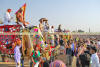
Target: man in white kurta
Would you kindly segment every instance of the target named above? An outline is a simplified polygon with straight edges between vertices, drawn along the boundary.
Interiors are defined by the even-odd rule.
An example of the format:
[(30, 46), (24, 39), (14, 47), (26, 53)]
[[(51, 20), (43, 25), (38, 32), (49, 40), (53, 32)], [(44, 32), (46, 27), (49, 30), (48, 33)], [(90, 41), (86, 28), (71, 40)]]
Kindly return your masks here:
[(7, 10), (4, 16), (4, 20), (3, 24), (0, 24), (0, 26), (7, 25), (16, 25), (16, 23), (15, 22), (11, 22), (13, 18), (12, 16), (11, 18), (10, 12), (11, 14), (11, 9), (7, 9)]
[(12, 18), (10, 14), (11, 13), (11, 9), (7, 9), (7, 11), (4, 16), (4, 23), (2, 24), (7, 25), (11, 22)]
[(90, 64), (91, 62), (91, 67), (100, 67), (99, 58), (96, 52), (97, 52), (97, 51), (96, 47), (92, 46), (90, 52), (92, 54), (91, 56), (91, 60)]

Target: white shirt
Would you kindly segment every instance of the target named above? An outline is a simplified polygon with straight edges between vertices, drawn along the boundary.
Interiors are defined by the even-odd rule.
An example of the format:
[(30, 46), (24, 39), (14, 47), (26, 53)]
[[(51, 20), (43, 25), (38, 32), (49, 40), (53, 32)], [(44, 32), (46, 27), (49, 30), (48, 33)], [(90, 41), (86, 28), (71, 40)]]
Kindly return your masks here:
[(44, 32), (49, 32), (49, 24), (45, 24), (44, 27)]
[(97, 42), (99, 43), (97, 43), (99, 48), (100, 48), (100, 41)]
[(99, 61), (99, 57), (98, 57), (97, 53), (93, 54), (92, 53), (91, 60), (91, 67), (100, 67)]
[(54, 29), (52, 27), (51, 32), (52, 33), (54, 33)]
[(54, 28), (51, 28), (50, 31), (50, 33), (54, 33)]
[(4, 24), (7, 25), (8, 25), (11, 20), (11, 17), (9, 12), (6, 12), (4, 16)]
[[(51, 35), (50, 35), (52, 39), (53, 41), (54, 39), (54, 33), (53, 35), (54, 31), (54, 28), (51, 28), (50, 31)], [(54, 44), (54, 41), (53, 42)]]

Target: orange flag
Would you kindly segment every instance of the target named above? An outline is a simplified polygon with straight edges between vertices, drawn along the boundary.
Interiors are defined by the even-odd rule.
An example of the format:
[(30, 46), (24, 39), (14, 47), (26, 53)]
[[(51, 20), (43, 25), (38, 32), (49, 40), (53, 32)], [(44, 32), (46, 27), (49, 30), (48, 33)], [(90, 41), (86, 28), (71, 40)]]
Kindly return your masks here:
[(16, 14), (21, 10), (23, 11), (21, 12), (24, 18), (25, 21), (25, 13), (26, 7), (26, 3), (14, 14)]

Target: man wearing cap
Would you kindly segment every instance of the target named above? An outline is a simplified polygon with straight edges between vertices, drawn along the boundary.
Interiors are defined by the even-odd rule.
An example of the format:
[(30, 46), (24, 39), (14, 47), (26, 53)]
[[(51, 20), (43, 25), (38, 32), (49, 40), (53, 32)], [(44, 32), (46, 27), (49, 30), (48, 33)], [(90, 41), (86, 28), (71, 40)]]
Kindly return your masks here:
[(10, 14), (11, 13), (11, 9), (7, 9), (7, 11), (4, 16), (4, 25), (7, 25), (11, 22), (12, 18)]
[(91, 59), (90, 64), (91, 62), (91, 67), (100, 67), (99, 60), (99, 58), (97, 54), (97, 50), (95, 46), (91, 46), (90, 52), (91, 54)]

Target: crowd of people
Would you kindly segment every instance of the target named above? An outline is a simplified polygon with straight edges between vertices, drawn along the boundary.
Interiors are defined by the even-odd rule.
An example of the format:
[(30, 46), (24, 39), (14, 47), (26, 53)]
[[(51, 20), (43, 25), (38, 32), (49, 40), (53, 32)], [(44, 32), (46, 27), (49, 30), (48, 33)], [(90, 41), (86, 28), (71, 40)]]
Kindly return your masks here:
[[(75, 37), (77, 38), (71, 38), (69, 39), (67, 38), (68, 36), (61, 35), (53, 34), (53, 39), (52, 37), (52, 33), (51, 35), (51, 41), (48, 43), (48, 41), (47, 39), (47, 44), (49, 44), (50, 44), (55, 47), (60, 45), (60, 53), (58, 54), (64, 54), (65, 52), (66, 56), (66, 60), (67, 62), (65, 63), (67, 67), (71, 67), (72, 63), (74, 59), (75, 56), (77, 58), (76, 63), (76, 67), (100, 67), (100, 61), (99, 63), (100, 59), (100, 40), (95, 38), (89, 37), (91, 38), (81, 38)], [(40, 22), (39, 27), (42, 33), (43, 32), (47, 32), (51, 33), (51, 32), (54, 33), (54, 28), (55, 27), (51, 26), (51, 30), (49, 25), (46, 21), (44, 26), (42, 22)], [(57, 33), (58, 32), (63, 32), (62, 28), (61, 30), (61, 25), (59, 25)], [(44, 37), (47, 35), (46, 33)]]
[(76, 67), (100, 67), (100, 62), (99, 64), (100, 59), (97, 53), (99, 53), (99, 51), (100, 45), (98, 40), (96, 39), (91, 39), (93, 38), (87, 39), (85, 39), (79, 38), (79, 40), (75, 39), (69, 40), (67, 41), (66, 48), (67, 62), (67, 66), (70, 67), (68, 66), (72, 65), (72, 61), (74, 60), (73, 57), (75, 56), (77, 58), (76, 63)]
[[(59, 55), (65, 54), (66, 56), (66, 61), (68, 62), (64, 63), (61, 63), (62, 65), (67, 64), (64, 66), (60, 66), (60, 65), (55, 63), (53, 65), (53, 62), (55, 62), (56, 59), (52, 61), (51, 62), (45, 61), (44, 61), (43, 57), (42, 59), (40, 53), (41, 55), (41, 53), (38, 46), (35, 46), (33, 51), (32, 52), (31, 57), (32, 57), (31, 61), (32, 60), (31, 66), (33, 67), (37, 67), (37, 65), (40, 65), (41, 67), (41, 62), (42, 62), (44, 66), (42, 67), (49, 67), (50, 62), (51, 64), (50, 67), (54, 67), (55, 64), (55, 67), (71, 67), (72, 63), (74, 59), (74, 57), (78, 58), (76, 60), (76, 67), (100, 67), (99, 64), (100, 66), (99, 60), (100, 62), (100, 42), (99, 40), (90, 38), (91, 39), (84, 39), (80, 38), (77, 40), (78, 39), (73, 39), (67, 40), (67, 42), (64, 41), (62, 37), (63, 36), (61, 36), (58, 41), (56, 40), (58, 43), (58, 45), (55, 41), (55, 46), (56, 44), (55, 48), (56, 46), (60, 45), (60, 51)], [(18, 67), (19, 63), (20, 65), (20, 60), (21, 56), (19, 51), (20, 43), (21, 43), (20, 40), (16, 40), (18, 41), (16, 46), (14, 50), (15, 52), (14, 51), (15, 55), (14, 53), (15, 60), (17, 64), (17, 67)], [(56, 66), (57, 64), (58, 66)]]
[[(73, 38), (68, 38), (68, 35), (63, 35), (55, 34), (54, 35), (55, 31), (54, 26), (50, 26), (45, 18), (44, 18), (40, 19), (40, 21), (39, 28), (42, 33), (44, 40), (44, 41), (47, 46), (46, 50), (47, 49), (51, 50), (49, 52), (50, 59), (48, 62), (47, 58), (43, 57), (41, 57), (41, 47), (37, 45), (33, 46), (33, 49), (30, 56), (31, 58), (30, 57), (31, 62), (30, 63), (30, 67), (39, 67), (37, 66), (42, 67), (71, 67), (72, 65), (72, 63), (74, 59), (75, 56), (76, 58), (76, 64), (75, 62), (76, 67), (100, 67), (100, 40), (96, 38), (77, 38), (79, 37)], [(24, 56), (21, 56), (22, 53), (20, 49), (22, 46), (22, 44), (21, 39), (16, 39), (16, 44), (14, 46), (14, 58), (16, 63), (16, 67), (20, 67), (21, 65), (21, 60), (25, 60), (20, 58)], [(57, 51), (61, 50), (60, 51), (58, 54), (58, 55), (62, 55), (65, 54), (66, 56), (66, 63), (64, 63), (60, 60), (61, 61), (54, 59), (56, 57), (53, 55), (52, 54), (57, 46), (61, 46), (60, 47)], [(5, 24), (9, 24), (9, 23), (12, 18), (10, 16), (11, 9), (8, 9), (5, 17)], [(27, 23), (28, 25), (28, 22), (25, 22), (21, 15), (20, 14), (19, 12), (16, 17), (17, 17), (18, 22), (16, 23), (20, 22), (22, 23), (22, 27), (26, 26)], [(61, 30), (61, 25), (59, 25), (57, 30), (56, 32), (63, 32), (62, 28)], [(22, 66), (24, 66), (23, 64), (22, 62)]]

